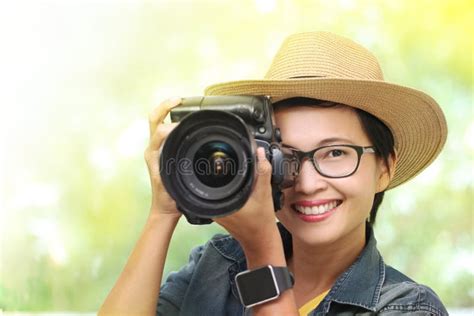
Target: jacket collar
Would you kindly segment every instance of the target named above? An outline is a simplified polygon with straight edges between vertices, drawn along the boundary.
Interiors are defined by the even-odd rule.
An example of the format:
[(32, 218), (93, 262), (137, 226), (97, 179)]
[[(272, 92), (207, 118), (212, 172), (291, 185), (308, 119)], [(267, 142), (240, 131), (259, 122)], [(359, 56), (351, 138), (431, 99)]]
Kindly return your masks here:
[(371, 311), (375, 311), (379, 300), (382, 286), (385, 280), (385, 265), (381, 256), (376, 247), (376, 241), (372, 227), (367, 223), (366, 232), (367, 240), (364, 249), (355, 261), (336, 281), (320, 307), (328, 313), (331, 302), (352, 305), (362, 307)]
[[(358, 306), (372, 311), (376, 311), (376, 305), (379, 301), (381, 289), (385, 279), (385, 265), (380, 254), (377, 249), (376, 245), (376, 241), (372, 227), (367, 223), (366, 233), (367, 239), (365, 247), (352, 265), (343, 273), (338, 277), (330, 291), (318, 308), (328, 312), (332, 302), (341, 304)], [(232, 292), (237, 295), (234, 279), (236, 274), (247, 269), (245, 257), (242, 249), (237, 241), (229, 235), (221, 235), (211, 241), (214, 247), (221, 255), (234, 263), (229, 268), (229, 275), (231, 282)], [(278, 227), (281, 235), (285, 253), (287, 257), (291, 256), (292, 248), (291, 234), (278, 222)]]

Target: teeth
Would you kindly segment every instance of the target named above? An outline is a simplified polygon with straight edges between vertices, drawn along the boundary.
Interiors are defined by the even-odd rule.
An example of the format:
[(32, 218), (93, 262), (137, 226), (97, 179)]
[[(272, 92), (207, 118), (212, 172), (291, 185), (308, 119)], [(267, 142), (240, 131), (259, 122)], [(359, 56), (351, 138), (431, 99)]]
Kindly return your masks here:
[(299, 206), (295, 206), (296, 209), (300, 212), (307, 215), (318, 215), (326, 212), (336, 207), (338, 202), (334, 201), (329, 203), (317, 206), (309, 207)]

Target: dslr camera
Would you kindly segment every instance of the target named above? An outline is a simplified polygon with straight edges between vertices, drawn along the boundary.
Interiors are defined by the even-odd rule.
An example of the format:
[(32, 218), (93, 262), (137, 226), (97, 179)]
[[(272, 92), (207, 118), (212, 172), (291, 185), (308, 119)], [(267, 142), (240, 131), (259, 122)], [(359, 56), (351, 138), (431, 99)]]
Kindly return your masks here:
[(170, 111), (171, 122), (180, 122), (168, 136), (162, 145), (160, 157), (160, 175), (165, 188), (176, 202), (178, 210), (183, 213), (190, 224), (210, 224), (213, 218), (228, 215), (240, 209), (248, 199), (254, 186), (257, 172), (257, 164), (256, 147), (263, 147), (272, 166), (272, 176), (271, 181), (273, 201), (275, 211), (279, 210), (283, 203), (282, 189), (291, 185), (291, 156), (282, 149), (280, 130), (276, 127), (270, 98), (265, 96), (202, 96), (183, 99), (180, 105)]

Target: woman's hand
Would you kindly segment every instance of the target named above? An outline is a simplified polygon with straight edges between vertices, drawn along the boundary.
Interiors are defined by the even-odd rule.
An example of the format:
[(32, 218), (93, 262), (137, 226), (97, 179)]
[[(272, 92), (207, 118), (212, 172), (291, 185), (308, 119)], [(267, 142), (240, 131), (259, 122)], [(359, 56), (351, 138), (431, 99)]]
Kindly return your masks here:
[(257, 150), (257, 173), (256, 182), (252, 192), (249, 198), (245, 204), (239, 211), (227, 216), (218, 218), (214, 218), (214, 221), (224, 227), (232, 236), (238, 240), (244, 249), (254, 250), (259, 251), (260, 246), (264, 247), (268, 246), (268, 242), (275, 242), (275, 236), (277, 242), (281, 243), (276, 222), (275, 214), (272, 196), (271, 180), (272, 170), (270, 162), (266, 159), (264, 149), (259, 147)]
[(162, 124), (169, 110), (180, 103), (180, 98), (170, 100), (164, 101), (149, 114), (150, 139), (149, 144), (145, 152), (145, 159), (148, 167), (152, 189), (152, 202), (150, 215), (127, 263), (116, 283), (101, 307), (98, 315), (155, 315), (160, 291), (160, 287), (167, 253), (171, 238), (181, 213), (177, 210), (175, 202), (167, 193), (161, 181), (159, 170), (159, 152), (161, 144), (170, 132), (178, 124)]
[[(213, 219), (222, 226), (238, 240), (245, 254), (247, 265), (247, 269), (253, 269), (267, 265), (280, 266), (286, 266), (286, 261), (281, 238), (277, 227), (272, 196), (271, 180), (272, 170), (271, 165), (266, 158), (263, 148), (257, 148), (257, 155), (258, 159), (257, 168), (257, 176), (255, 186), (248, 200), (240, 210), (228, 216)], [(252, 315), (298, 315), (294, 295), (292, 289), (284, 292), (278, 300), (272, 301), (252, 308)]]
[(164, 124), (163, 121), (171, 109), (181, 103), (181, 98), (172, 98), (164, 101), (149, 114), (149, 119), (150, 139), (149, 144), (144, 154), (148, 168), (151, 184), (152, 192), (151, 215), (156, 214), (165, 214), (180, 217), (181, 213), (177, 209), (175, 201), (173, 200), (164, 187), (160, 177), (159, 166), (160, 148), (163, 142), (171, 131), (172, 131), (177, 124), (178, 123)]

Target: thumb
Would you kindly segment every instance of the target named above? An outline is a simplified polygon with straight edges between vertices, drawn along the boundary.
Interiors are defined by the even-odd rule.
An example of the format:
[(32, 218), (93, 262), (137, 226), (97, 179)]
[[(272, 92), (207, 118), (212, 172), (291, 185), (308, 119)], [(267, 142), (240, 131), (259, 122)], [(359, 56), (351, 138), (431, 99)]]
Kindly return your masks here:
[(258, 147), (257, 150), (257, 170), (258, 176), (257, 178), (265, 182), (270, 183), (272, 172), (272, 167), (270, 163), (267, 159), (265, 153), (265, 149), (262, 147)]

